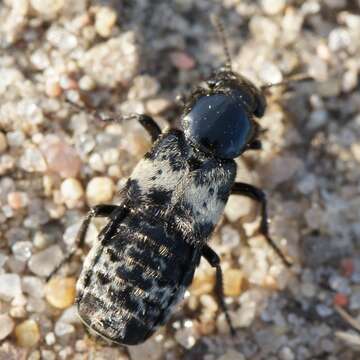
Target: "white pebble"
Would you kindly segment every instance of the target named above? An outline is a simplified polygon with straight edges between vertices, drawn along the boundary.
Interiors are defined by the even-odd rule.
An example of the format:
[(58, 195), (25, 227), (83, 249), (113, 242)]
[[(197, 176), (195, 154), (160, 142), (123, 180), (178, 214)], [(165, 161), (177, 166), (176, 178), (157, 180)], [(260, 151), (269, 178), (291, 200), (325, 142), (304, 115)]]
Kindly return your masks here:
[(0, 341), (4, 339), (13, 331), (14, 325), (14, 321), (6, 314), (0, 314)]
[(96, 204), (108, 202), (112, 199), (115, 187), (112, 179), (105, 177), (94, 177), (88, 184), (86, 190), (86, 196), (88, 204), (92, 206)]
[(79, 180), (78, 180), (74, 178), (67, 178), (62, 182), (60, 190), (62, 196), (65, 203), (68, 208), (73, 208), (77, 206), (78, 205), (80, 200), (83, 196), (84, 195), (84, 191), (82, 185)]
[(262, 0), (261, 3), (261, 5), (263, 9), (265, 12), (266, 13), (270, 15), (274, 15), (278, 14), (284, 10), (286, 3), (286, 1), (284, 0)]
[(22, 290), (21, 283), (19, 275), (15, 274), (8, 273), (4, 274), (0, 274), (0, 299), (1, 299), (5, 301), (9, 301), (16, 297), (20, 296), (22, 294)]
[(39, 276), (43, 276), (45, 277), (51, 274), (51, 273), (60, 262), (63, 258), (63, 254), (61, 248), (57, 245), (53, 245), (44, 250), (37, 253), (33, 255), (29, 261), (28, 265), (31, 272)]

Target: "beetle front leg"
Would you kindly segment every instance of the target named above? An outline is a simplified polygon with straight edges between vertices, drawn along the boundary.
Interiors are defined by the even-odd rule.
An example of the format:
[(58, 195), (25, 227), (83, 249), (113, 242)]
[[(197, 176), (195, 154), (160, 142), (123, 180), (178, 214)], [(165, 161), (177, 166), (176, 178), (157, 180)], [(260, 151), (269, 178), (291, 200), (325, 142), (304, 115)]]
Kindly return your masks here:
[(112, 205), (102, 204), (103, 205), (98, 205), (91, 209), (86, 216), (81, 225), (75, 242), (75, 246), (70, 251), (61, 261), (49, 275), (46, 279), (48, 282), (58, 271), (65, 263), (69, 262), (74, 255), (77, 249), (83, 247), (85, 241), (87, 230), (89, 226), (90, 222), (93, 217), (109, 217), (115, 210), (120, 207), (116, 205)]
[(116, 122), (120, 123), (124, 121), (134, 119), (138, 121), (150, 135), (153, 142), (157, 140), (157, 139), (161, 134), (161, 129), (152, 117), (148, 115), (144, 114), (136, 114), (138, 113), (124, 115), (118, 114), (114, 112), (110, 111), (106, 111), (106, 117), (100, 111), (91, 108), (89, 109), (83, 106), (81, 106), (69, 100), (66, 101), (77, 109), (83, 111), (87, 111), (91, 112), (92, 116), (96, 119), (103, 122)]
[(232, 335), (235, 336), (235, 331), (224, 300), (223, 281), (222, 269), (221, 269), (219, 256), (207, 245), (204, 245), (202, 252), (202, 256), (207, 260), (210, 265), (216, 269), (216, 277), (215, 292), (221, 307), (224, 313), (229, 327)]
[(281, 259), (286, 266), (289, 267), (292, 265), (272, 239), (269, 234), (268, 226), (267, 205), (267, 201), (265, 193), (260, 189), (252, 185), (245, 183), (238, 182), (233, 185), (231, 194), (240, 195), (244, 196), (249, 197), (260, 203), (261, 207), (261, 215), (260, 232), (265, 238), (268, 243), (276, 253)]

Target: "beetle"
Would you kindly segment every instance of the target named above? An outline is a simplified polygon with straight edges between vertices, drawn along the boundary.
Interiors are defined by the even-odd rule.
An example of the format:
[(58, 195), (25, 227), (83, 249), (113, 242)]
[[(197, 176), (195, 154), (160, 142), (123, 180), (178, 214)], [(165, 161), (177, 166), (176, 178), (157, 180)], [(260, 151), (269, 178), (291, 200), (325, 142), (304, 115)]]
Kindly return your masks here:
[(83, 244), (91, 218), (106, 217), (109, 221), (102, 230), (86, 258), (76, 287), (77, 293), (76, 301), (79, 315), (83, 323), (100, 336), (115, 343), (129, 345), (141, 344), (169, 319), (175, 306), (183, 297), (194, 276), (194, 272), (203, 256), (216, 271), (216, 282), (215, 291), (232, 333), (235, 333), (224, 301), (222, 274), (219, 256), (206, 244), (222, 214), (230, 194), (248, 196), (261, 204), (261, 221), (259, 230), (287, 266), (288, 261), (270, 237), (268, 232), (267, 203), (264, 192), (250, 184), (235, 182), (236, 166), (234, 159), (249, 150), (257, 150), (261, 148), (259, 125), (255, 119), (263, 117), (266, 107), (266, 100), (263, 90), (257, 87), (249, 80), (233, 71), (222, 28), (219, 27), (228, 61), (204, 85), (196, 87), (185, 102), (181, 119), (182, 129), (170, 129), (163, 133), (155, 121), (148, 114), (133, 115), (152, 137), (153, 145), (134, 169), (120, 195), (120, 203), (116, 205), (108, 204), (98, 205), (91, 209), (81, 225), (78, 235), (78, 242)]

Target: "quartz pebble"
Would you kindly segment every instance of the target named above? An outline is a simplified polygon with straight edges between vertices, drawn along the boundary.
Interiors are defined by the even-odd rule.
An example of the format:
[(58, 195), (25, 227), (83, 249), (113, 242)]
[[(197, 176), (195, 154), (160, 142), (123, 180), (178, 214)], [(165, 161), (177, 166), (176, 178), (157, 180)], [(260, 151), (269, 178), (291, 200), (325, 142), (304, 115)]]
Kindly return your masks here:
[(34, 346), (39, 342), (40, 338), (40, 332), (39, 327), (36, 321), (30, 319), (24, 321), (16, 326), (15, 331), (15, 335), (17, 343), (20, 346), (29, 348)]
[(4, 340), (13, 330), (14, 326), (14, 321), (6, 314), (0, 314), (0, 341)]
[(105, 177), (96, 177), (91, 179), (87, 186), (86, 191), (86, 198), (89, 205), (92, 206), (96, 204), (108, 202), (112, 199), (114, 193), (115, 187), (114, 183), (111, 178)]
[(271, 15), (275, 15), (283, 11), (283, 10), (286, 5), (286, 0), (262, 0), (261, 3), (261, 5), (263, 9), (267, 14)]
[(64, 5), (64, 0), (30, 0), (30, 3), (33, 9), (37, 11), (39, 14), (46, 15), (54, 15), (61, 10)]
[(50, 137), (52, 138), (47, 138), (41, 146), (41, 149), (46, 158), (47, 163), (50, 170), (58, 173), (61, 177), (66, 178), (76, 177), (80, 170), (81, 166), (81, 161), (79, 156), (74, 148), (68, 144), (64, 140), (54, 137)]
[(63, 278), (54, 276), (49, 281), (46, 285), (45, 290), (45, 296), (47, 301), (53, 306), (60, 309), (64, 309), (72, 305), (75, 299), (75, 289), (76, 279), (72, 278)]
[(51, 274), (51, 273), (60, 262), (63, 258), (63, 253), (61, 249), (58, 245), (53, 245), (43, 250), (34, 254), (30, 259), (28, 264), (30, 271), (39, 276), (45, 277)]
[(96, 14), (95, 17), (95, 27), (96, 31), (100, 36), (105, 37), (109, 37), (113, 29), (116, 22), (117, 16), (116, 12), (111, 8), (107, 7), (102, 7), (94, 9)]
[(69, 208), (73, 208), (79, 205), (79, 201), (80, 201), (84, 194), (84, 191), (82, 185), (77, 179), (73, 178), (67, 178), (62, 182), (60, 190), (64, 201), (67, 207)]
[(20, 296), (22, 294), (22, 290), (21, 283), (19, 275), (7, 273), (8, 274), (0, 274), (0, 299), (5, 301), (9, 301), (16, 297)]
[(106, 42), (95, 46), (86, 52), (84, 57), (82, 60), (82, 64), (88, 75), (92, 77), (95, 81), (101, 85), (108, 86), (112, 88), (118, 85), (127, 86), (135, 75), (138, 67), (139, 59), (137, 48), (135, 44), (135, 35), (131, 32), (124, 32), (120, 36), (112, 38)]

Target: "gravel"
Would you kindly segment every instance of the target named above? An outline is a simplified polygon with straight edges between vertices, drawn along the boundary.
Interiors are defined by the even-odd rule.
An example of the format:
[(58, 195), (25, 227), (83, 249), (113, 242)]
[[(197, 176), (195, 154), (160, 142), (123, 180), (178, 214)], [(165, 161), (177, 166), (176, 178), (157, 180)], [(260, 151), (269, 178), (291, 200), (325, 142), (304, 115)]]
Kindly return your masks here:
[[(357, 359), (360, 341), (355, 329), (359, 327), (360, 311), (360, 210), (360, 125), (359, 108), (360, 30), (359, 1), (334, 0), (284, 1), (197, 0), (145, 2), (42, 0), (6, 0), (0, 7), (0, 359), (121, 359), (189, 359), (223, 360), (240, 359)], [(264, 189), (268, 199), (270, 236), (294, 264), (287, 269), (259, 233), (259, 205), (247, 197), (231, 197), (210, 245), (221, 256), (226, 299), (237, 334), (232, 338), (214, 293), (215, 273), (205, 261), (201, 262), (182, 305), (178, 307), (168, 323), (144, 344), (129, 349), (91, 340), (80, 323), (73, 304), (75, 284), (83, 260), (74, 256), (47, 285), (44, 280), (74, 245), (80, 224), (90, 206), (100, 203), (117, 203), (118, 194), (135, 165), (149, 148), (150, 140), (145, 131), (132, 120), (115, 123), (100, 121), (92, 109), (117, 113), (146, 112), (154, 116), (162, 128), (177, 125), (181, 110), (175, 96), (189, 93), (190, 89), (223, 63), (224, 53), (207, 14), (219, 12), (219, 2), (223, 8), (221, 16), (228, 36), (233, 68), (259, 85), (285, 81), (297, 74), (312, 75), (315, 81), (294, 83), (267, 89), (268, 110), (259, 123), (266, 130), (261, 133), (263, 151), (248, 153), (236, 160), (238, 167), (237, 181), (248, 182)], [(91, 245), (106, 222), (98, 219), (91, 224), (85, 243)]]

